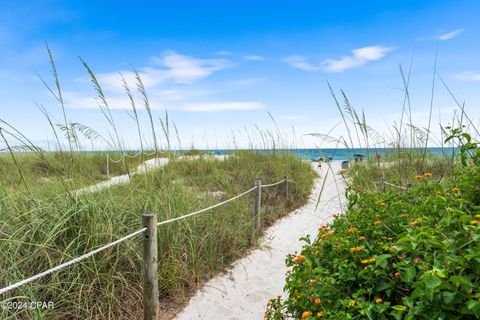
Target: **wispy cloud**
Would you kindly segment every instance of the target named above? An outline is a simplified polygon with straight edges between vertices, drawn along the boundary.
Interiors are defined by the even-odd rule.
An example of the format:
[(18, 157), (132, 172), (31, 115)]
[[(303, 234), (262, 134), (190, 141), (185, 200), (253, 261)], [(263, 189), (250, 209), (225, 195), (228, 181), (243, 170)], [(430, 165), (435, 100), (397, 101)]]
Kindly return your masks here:
[(465, 31), (465, 29), (456, 29), (456, 30), (443, 34), (437, 37), (438, 40), (443, 41), (452, 39), (456, 37)]
[(344, 72), (344, 71), (362, 66), (371, 61), (379, 60), (385, 56), (388, 53), (396, 48), (377, 45), (375, 46), (371, 46), (354, 49), (351, 55), (342, 56), (338, 59), (328, 59), (323, 61), (318, 65), (310, 63), (305, 56), (297, 55), (287, 57), (282, 60), (294, 68), (295, 68), (311, 72), (323, 71), (328, 72)]
[(371, 61), (375, 61), (381, 59), (388, 53), (395, 49), (392, 47), (386, 47), (379, 45), (375, 46), (370, 46), (356, 49), (352, 50), (352, 54), (347, 56), (343, 56), (338, 59), (332, 59), (323, 61), (322, 64), (325, 71), (330, 72), (343, 72), (349, 69), (360, 67)]
[(454, 75), (454, 78), (458, 80), (475, 81), (480, 81), (480, 73), (476, 73), (472, 71), (464, 71), (464, 72)]
[(192, 103), (184, 105), (181, 109), (186, 111), (197, 112), (208, 112), (229, 111), (238, 111), (253, 110), (265, 108), (265, 105), (259, 102), (215, 102), (213, 103)]
[(167, 80), (169, 80), (175, 83), (191, 83), (209, 76), (215, 72), (227, 68), (231, 63), (225, 59), (201, 59), (179, 54), (173, 51), (168, 51), (159, 57), (150, 58), (154, 66), (159, 66), (165, 75)]
[(258, 55), (247, 55), (242, 57), (244, 58), (244, 59), (248, 61), (261, 61), (266, 59), (262, 56)]
[[(208, 112), (231, 111), (246, 111), (266, 108), (264, 104), (260, 102), (229, 101), (225, 102), (210, 102), (188, 103), (175, 103), (167, 106), (157, 101), (157, 99), (150, 99), (150, 107), (153, 109), (164, 110), (162, 109), (177, 110), (192, 112)], [(99, 109), (99, 100), (93, 97), (70, 91), (64, 91), (63, 96), (67, 107), (77, 109)], [(126, 96), (120, 95), (108, 95), (107, 99), (110, 109), (121, 109), (128, 110), (131, 108), (130, 101)], [(138, 107), (142, 110), (143, 109), (139, 104)], [(175, 92), (171, 92), (171, 94), (175, 94)]]
[(309, 63), (307, 58), (305, 56), (299, 55), (295, 55), (284, 58), (283, 61), (284, 62), (295, 68), (302, 70), (311, 72), (320, 71), (322, 68)]
[[(165, 83), (184, 84), (190, 84), (208, 77), (214, 73), (227, 68), (231, 66), (230, 60), (224, 59), (203, 59), (185, 55), (179, 54), (174, 51), (166, 51), (161, 55), (150, 58), (150, 64), (137, 70), (145, 86), (149, 88)], [(96, 76), (101, 84), (112, 90), (123, 90), (120, 73), (122, 73), (128, 84), (135, 84), (135, 74), (131, 71), (115, 71), (117, 72), (101, 73)]]

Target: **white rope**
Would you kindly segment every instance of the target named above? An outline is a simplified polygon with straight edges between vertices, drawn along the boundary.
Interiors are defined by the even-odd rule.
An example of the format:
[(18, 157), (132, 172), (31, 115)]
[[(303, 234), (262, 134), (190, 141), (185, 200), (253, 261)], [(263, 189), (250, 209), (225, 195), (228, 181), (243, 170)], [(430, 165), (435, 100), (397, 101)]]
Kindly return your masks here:
[(254, 187), (236, 196), (224, 201), (211, 206), (207, 208), (202, 209), (198, 211), (194, 212), (178, 217), (163, 221), (157, 223), (157, 226), (165, 224), (179, 220), (192, 216), (196, 215), (203, 212), (207, 211), (220, 206), (227, 203), (237, 199), (251, 192), (257, 188), (257, 186)]
[(282, 179), (281, 181), (275, 183), (263, 185), (261, 185), (262, 189), (264, 187), (270, 187), (278, 185), (286, 181), (284, 180), (286, 179)]
[[(137, 235), (142, 233), (148, 229), (144, 227), (117, 240), (113, 242), (96, 249), (88, 253), (78, 257), (52, 268), (38, 274), (29, 278), (22, 280), (14, 284), (8, 286), (0, 290), (0, 295), (4, 294), (12, 290), (31, 282), (57, 271), (59, 271), (69, 266), (86, 259), (100, 252), (116, 245)], [(259, 186), (256, 186), (238, 195), (226, 200), (211, 206), (182, 216), (159, 222), (157, 225), (158, 226), (166, 224), (199, 214), (212, 209), (223, 205), (239, 198), (255, 190)], [(271, 186), (282, 183), (286, 180), (284, 179), (276, 183), (269, 185), (265, 185), (265, 187)]]
[(93, 255), (116, 245), (124, 241), (144, 232), (146, 229), (145, 227), (138, 230), (117, 240), (102, 247), (96, 249), (86, 254), (66, 262), (36, 275), (18, 282), (14, 284), (8, 286), (0, 290), (0, 295), (1, 295), (19, 287), (36, 280), (47, 275), (65, 268), (71, 265), (93, 256)]
[(408, 190), (408, 188), (406, 187), (400, 186), (384, 181), (383, 183), (392, 187), (398, 188), (404, 190)]
[(148, 153), (140, 151), (133, 155), (129, 155), (128, 153), (123, 153), (119, 159), (117, 160), (115, 160), (109, 156), (108, 152), (107, 155), (107, 161), (110, 161), (114, 163), (119, 163), (127, 157), (130, 158), (135, 158), (140, 155), (142, 154), (148, 156), (150, 156), (156, 154), (157, 152)]

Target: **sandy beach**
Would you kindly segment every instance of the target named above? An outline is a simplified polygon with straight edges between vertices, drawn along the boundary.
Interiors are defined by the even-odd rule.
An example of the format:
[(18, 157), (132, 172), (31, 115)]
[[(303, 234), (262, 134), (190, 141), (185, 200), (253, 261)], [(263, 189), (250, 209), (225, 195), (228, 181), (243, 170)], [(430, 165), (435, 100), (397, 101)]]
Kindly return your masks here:
[[(203, 288), (193, 296), (186, 307), (175, 319), (179, 320), (208, 319), (248, 320), (257, 319), (262, 319), (268, 299), (283, 294), (283, 290), (286, 267), (285, 262), (286, 255), (300, 250), (303, 244), (298, 239), (306, 235), (315, 236), (319, 227), (331, 220), (333, 215), (341, 213), (345, 201), (344, 196), (345, 186), (342, 176), (338, 174), (340, 167), (340, 161), (334, 161), (329, 164), (323, 164), (321, 169), (317, 168), (316, 164), (312, 164), (320, 176), (316, 180), (307, 204), (277, 222), (265, 232), (264, 236), (260, 241), (260, 248), (253, 251), (246, 257), (238, 261), (226, 272), (208, 281)], [(319, 195), (324, 184), (324, 189), (320, 202), (316, 208)]]

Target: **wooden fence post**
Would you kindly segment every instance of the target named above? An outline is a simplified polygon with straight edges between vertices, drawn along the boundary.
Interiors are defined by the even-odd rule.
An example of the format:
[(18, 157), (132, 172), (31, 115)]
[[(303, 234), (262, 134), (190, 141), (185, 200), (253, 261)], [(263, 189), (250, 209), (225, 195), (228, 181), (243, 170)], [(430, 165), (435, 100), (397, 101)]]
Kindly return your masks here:
[(288, 188), (288, 177), (286, 174), (284, 177), (284, 190), (285, 196), (287, 199), (289, 191)]
[(261, 196), (261, 184), (262, 186), (261, 180), (255, 180), (253, 185), (257, 188), (254, 191), (254, 207), (253, 214), (254, 220), (255, 234), (258, 235), (260, 231), (260, 216)]
[(144, 320), (157, 320), (159, 313), (159, 293), (158, 289), (157, 266), (158, 253), (157, 242), (157, 217), (155, 213), (143, 213), (143, 226), (148, 229), (144, 232), (143, 243), (143, 294)]

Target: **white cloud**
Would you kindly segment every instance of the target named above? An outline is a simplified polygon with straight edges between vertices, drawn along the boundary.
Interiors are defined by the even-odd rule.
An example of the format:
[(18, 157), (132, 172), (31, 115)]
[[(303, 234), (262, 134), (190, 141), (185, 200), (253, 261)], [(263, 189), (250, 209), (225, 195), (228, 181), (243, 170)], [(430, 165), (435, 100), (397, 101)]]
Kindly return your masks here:
[[(79, 109), (99, 109), (99, 102), (98, 98), (92, 97), (87, 95), (83, 95), (76, 92), (69, 91), (62, 92), (66, 107), (70, 108)], [(128, 99), (126, 95), (109, 95), (106, 97), (110, 109), (126, 109), (130, 110), (131, 108), (130, 100)], [(150, 101), (150, 107), (153, 109), (164, 109), (166, 107), (154, 101)], [(143, 103), (137, 103), (137, 108), (143, 109)]]
[[(215, 72), (227, 68), (229, 65), (229, 61), (225, 59), (200, 59), (184, 55), (180, 55), (173, 51), (168, 51), (159, 57), (153, 57), (151, 60), (153, 64), (161, 66), (167, 79), (175, 83), (191, 83), (209, 76)], [(154, 70), (158, 71), (160, 70), (154, 69)]]
[(346, 70), (359, 67), (364, 65), (368, 62), (378, 60), (384, 57), (388, 53), (395, 49), (394, 48), (377, 45), (378, 46), (372, 46), (360, 48), (352, 50), (352, 55), (347, 56), (343, 56), (338, 59), (332, 59), (323, 61), (322, 65), (323, 65), (325, 71), (330, 72), (342, 72)]
[[(190, 84), (208, 77), (214, 73), (227, 68), (231, 65), (229, 60), (225, 59), (202, 59), (180, 54), (173, 51), (167, 51), (160, 56), (151, 58), (149, 65), (139, 69), (138, 72), (146, 88), (150, 88), (165, 83), (186, 84)], [(99, 82), (104, 86), (109, 89), (117, 91), (123, 91), (123, 88), (119, 72), (112, 72), (108, 73), (102, 73), (97, 75)], [(134, 88), (136, 83), (134, 71), (121, 71), (128, 84)]]
[(247, 55), (243, 57), (245, 60), (250, 61), (261, 61), (265, 59), (265, 58), (259, 55)]
[(321, 70), (321, 67), (312, 65), (308, 62), (306, 57), (299, 55), (295, 55), (284, 58), (283, 61), (295, 68), (303, 70), (312, 72)]
[[(193, 103), (175, 104), (167, 106), (157, 101), (157, 99), (150, 99), (150, 105), (151, 109), (156, 109), (161, 110), (165, 109), (172, 110), (179, 110), (193, 112), (207, 112), (230, 111), (242, 111), (262, 109), (266, 106), (259, 102), (214, 102), (210, 103), (206, 102)], [(70, 91), (64, 91), (63, 96), (67, 107), (77, 109), (99, 109), (99, 100), (96, 98)], [(110, 108), (115, 110), (118, 109), (130, 110), (131, 108), (130, 100), (129, 100), (126, 95), (109, 95), (106, 97)], [(173, 95), (178, 94), (173, 90), (171, 91), (163, 92), (158, 94)], [(144, 109), (143, 103), (137, 103), (137, 107), (140, 111)]]
[(464, 29), (458, 29), (441, 35), (440, 36), (439, 35), (437, 39), (443, 41), (452, 39), (456, 37), (460, 34), (466, 30)]
[(192, 103), (184, 105), (181, 109), (186, 111), (199, 112), (207, 112), (228, 111), (238, 111), (253, 110), (265, 108), (265, 105), (259, 102), (215, 102), (213, 103)]
[(320, 65), (316, 65), (309, 62), (305, 56), (297, 55), (291, 56), (283, 59), (284, 62), (295, 68), (311, 72), (323, 71), (328, 72), (342, 72), (346, 70), (362, 66), (371, 61), (379, 60), (394, 49), (393, 47), (386, 47), (377, 45), (375, 46), (370, 46), (352, 50), (352, 54), (348, 56), (343, 56), (338, 59), (332, 59), (324, 60)]
[(467, 71), (454, 75), (454, 78), (458, 80), (476, 81), (480, 81), (480, 73), (476, 73), (472, 71)]

